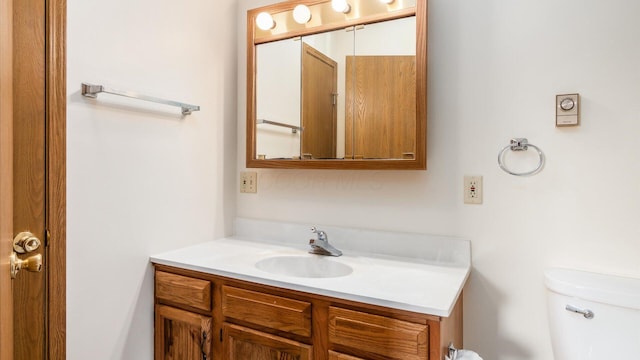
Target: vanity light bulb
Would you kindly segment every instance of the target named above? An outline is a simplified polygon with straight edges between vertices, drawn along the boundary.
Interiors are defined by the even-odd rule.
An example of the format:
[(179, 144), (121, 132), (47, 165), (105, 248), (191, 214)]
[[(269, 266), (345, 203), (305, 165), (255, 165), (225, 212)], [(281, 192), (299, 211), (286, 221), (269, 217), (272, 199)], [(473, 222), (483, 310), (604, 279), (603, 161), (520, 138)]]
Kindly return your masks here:
[(293, 17), (296, 22), (300, 24), (305, 24), (309, 22), (311, 18), (311, 13), (309, 7), (305, 5), (298, 5), (294, 8), (293, 13)]
[(332, 8), (337, 12), (348, 13), (350, 12), (351, 8), (347, 0), (332, 0)]
[(394, 0), (380, 0), (381, 3), (390, 4), (394, 2)]
[(256, 20), (256, 24), (260, 29), (265, 30), (269, 30), (274, 28), (276, 24), (273, 18), (270, 14), (265, 12), (262, 12), (257, 15)]

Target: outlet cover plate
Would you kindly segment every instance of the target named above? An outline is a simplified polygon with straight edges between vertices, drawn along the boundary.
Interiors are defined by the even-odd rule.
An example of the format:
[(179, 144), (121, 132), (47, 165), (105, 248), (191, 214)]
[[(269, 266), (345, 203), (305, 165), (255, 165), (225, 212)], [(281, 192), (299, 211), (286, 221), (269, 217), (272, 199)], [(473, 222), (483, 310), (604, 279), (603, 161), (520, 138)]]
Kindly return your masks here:
[(482, 176), (464, 176), (464, 204), (482, 204), (483, 200), (483, 195)]

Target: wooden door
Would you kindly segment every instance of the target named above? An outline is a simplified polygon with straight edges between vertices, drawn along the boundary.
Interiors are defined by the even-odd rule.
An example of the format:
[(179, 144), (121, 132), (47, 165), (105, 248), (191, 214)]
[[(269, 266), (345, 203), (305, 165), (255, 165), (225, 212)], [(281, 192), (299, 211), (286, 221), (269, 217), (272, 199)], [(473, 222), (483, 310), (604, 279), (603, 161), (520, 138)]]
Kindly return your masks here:
[[(23, 0), (14, 2), (14, 124), (13, 128), (14, 138), (13, 167), (14, 201), (13, 217), (14, 235), (24, 231), (29, 231), (42, 241), (46, 241), (46, 223), (45, 198), (46, 194), (45, 129), (45, 4), (43, 0)], [(28, 359), (45, 359), (46, 326), (45, 321), (46, 287), (46, 265), (42, 271), (34, 274), (22, 270), (13, 281), (14, 305), (14, 356), (15, 360)], [(43, 255), (43, 264), (47, 263), (45, 245), (36, 250), (18, 257), (24, 258), (38, 254)]]
[(155, 310), (155, 360), (196, 360), (211, 359), (212, 345), (211, 337), (212, 331), (212, 318), (198, 314), (163, 305), (156, 305)]
[(312, 360), (312, 346), (269, 334), (236, 325), (225, 323), (223, 326), (223, 336), (224, 360), (243, 360), (247, 359), (256, 360)]
[(416, 79), (415, 56), (347, 56), (346, 76), (346, 114), (345, 137), (346, 154), (350, 157), (361, 159), (415, 159), (416, 143)]
[[(0, 121), (0, 204), (0, 294), (0, 360), (65, 359), (65, 305), (65, 220), (66, 176), (65, 167), (66, 139), (65, 36), (66, 2), (62, 0), (1, 0), (1, 4), (0, 69), (2, 75)], [(33, 252), (17, 256), (23, 259), (39, 254), (44, 257), (41, 273), (30, 273), (22, 269), (13, 280), (7, 270), (9, 266), (8, 254), (13, 252), (13, 236), (23, 231), (30, 231), (43, 242), (41, 247)]]
[(337, 63), (333, 60), (307, 44), (303, 43), (301, 87), (302, 91), (301, 123), (303, 128), (301, 146), (301, 154), (318, 159), (336, 158), (337, 114)]

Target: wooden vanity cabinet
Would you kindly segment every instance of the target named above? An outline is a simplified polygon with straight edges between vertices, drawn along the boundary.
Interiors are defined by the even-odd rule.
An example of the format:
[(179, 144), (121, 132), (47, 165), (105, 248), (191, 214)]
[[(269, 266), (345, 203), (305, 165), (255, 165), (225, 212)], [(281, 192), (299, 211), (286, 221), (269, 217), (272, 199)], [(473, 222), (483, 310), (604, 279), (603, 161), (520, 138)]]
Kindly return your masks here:
[(267, 360), (443, 360), (449, 343), (462, 347), (462, 305), (460, 299), (449, 318), (416, 313), (269, 286), (156, 264), (156, 307), (155, 344), (156, 360), (182, 359)]

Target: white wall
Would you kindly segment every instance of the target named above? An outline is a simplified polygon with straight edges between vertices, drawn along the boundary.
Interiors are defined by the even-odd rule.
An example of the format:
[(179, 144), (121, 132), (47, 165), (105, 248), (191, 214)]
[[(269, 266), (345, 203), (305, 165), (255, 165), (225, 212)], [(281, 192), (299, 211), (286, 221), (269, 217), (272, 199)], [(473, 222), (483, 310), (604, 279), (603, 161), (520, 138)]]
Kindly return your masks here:
[[(640, 131), (640, 48), (638, 44), (640, 3), (621, 0), (468, 1), (429, 0), (429, 80), (428, 171), (305, 171), (259, 170), (258, 194), (238, 194), (237, 215), (246, 217), (462, 236), (472, 240), (473, 272), (465, 293), (465, 345), (480, 352), (486, 360), (552, 359), (548, 331), (543, 276), (544, 267), (560, 266), (640, 277), (640, 226), (640, 154), (636, 139)], [(546, 153), (548, 162), (541, 174), (526, 178), (509, 176), (497, 167), (496, 156), (512, 137), (526, 137)], [(575, 128), (555, 128), (555, 94), (578, 92), (582, 95), (582, 126)], [(265, 0), (239, 0), (238, 19), (239, 87), (245, 84), (244, 64), (245, 10), (269, 3)], [(463, 205), (462, 180), (464, 174), (484, 175), (484, 205)], [(238, 90), (238, 168), (244, 169), (244, 91)], [(533, 161), (529, 157), (509, 155), (513, 167)]]
[[(256, 49), (256, 118), (297, 126), (301, 126), (301, 89), (300, 85), (301, 79), (301, 42), (289, 39), (261, 44)], [(256, 126), (256, 154), (263, 155), (268, 159), (279, 158), (291, 158), (295, 156), (300, 156), (300, 146), (301, 132), (292, 133), (290, 128), (266, 124)], [(277, 86), (279, 91), (272, 91)]]
[[(68, 4), (68, 197), (67, 359), (92, 359), (152, 359), (153, 321), (153, 274), (147, 258), (151, 254), (208, 240), (230, 233), (235, 209), (236, 81), (235, 28), (236, 2), (232, 0), (193, 0), (185, 1), (149, 0), (123, 1), (70, 0)], [(83, 99), (79, 92), (81, 82), (90, 82), (198, 105), (203, 109), (183, 118), (180, 109), (102, 94), (95, 100)]]

